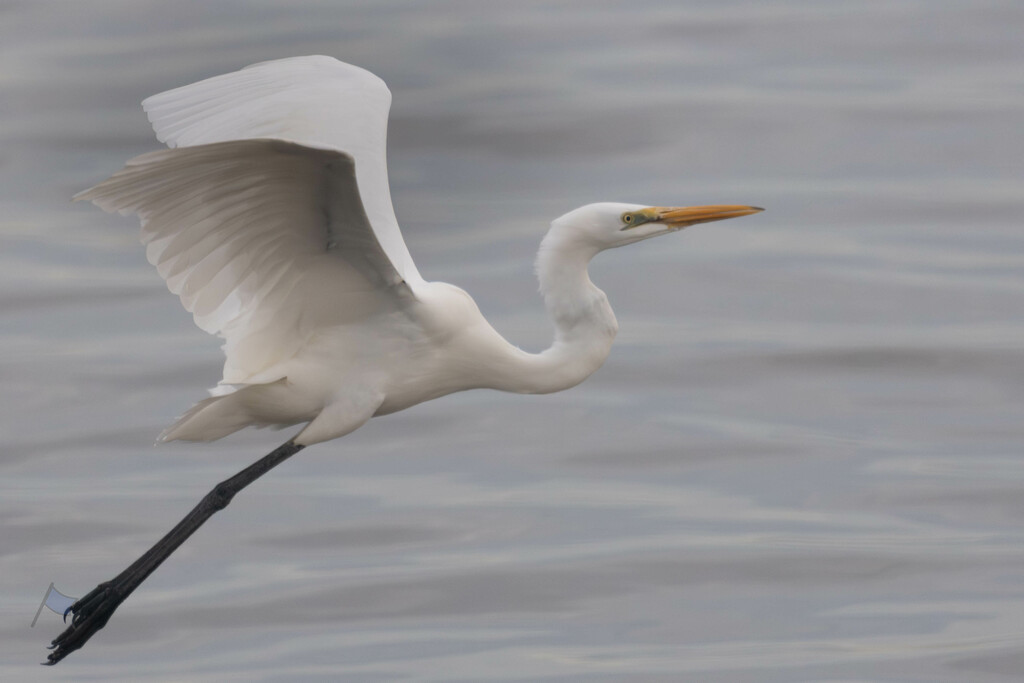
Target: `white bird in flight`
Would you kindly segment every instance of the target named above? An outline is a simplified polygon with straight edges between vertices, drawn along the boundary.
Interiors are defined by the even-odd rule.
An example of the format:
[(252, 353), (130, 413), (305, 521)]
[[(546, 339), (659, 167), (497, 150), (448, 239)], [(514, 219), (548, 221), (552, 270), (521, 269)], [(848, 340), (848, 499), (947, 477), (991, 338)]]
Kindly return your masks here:
[(158, 138), (171, 148), (138, 156), (109, 179), (76, 196), (109, 211), (139, 215), (147, 257), (203, 330), (223, 337), (226, 358), (222, 380), (214, 390), (161, 434), (160, 440), (213, 441), (248, 426), (306, 424), (296, 436), (253, 465), (215, 487), (169, 534), (113, 580), (101, 584), (71, 607), (72, 624), (53, 641), (47, 663), (54, 665), (100, 630), (117, 607), (164, 559), (241, 489), (303, 447), (349, 434), (370, 419), (457, 391), (484, 388), (523, 393), (550, 393), (575, 386), (599, 368), (608, 355), (618, 326), (605, 294), (589, 280), (587, 263), (601, 251), (680, 230), (694, 224), (748, 215), (762, 210), (747, 206), (654, 207), (619, 203), (588, 204), (555, 219), (543, 240), (535, 263), (542, 296), (555, 329), (554, 343), (542, 353), (527, 353), (504, 339), (485, 319), (470, 296), (456, 286), (422, 279), (405, 245), (392, 208), (386, 168), (386, 133), (391, 94), (383, 81), (367, 71), (323, 55), (268, 61), (152, 96), (142, 102)]

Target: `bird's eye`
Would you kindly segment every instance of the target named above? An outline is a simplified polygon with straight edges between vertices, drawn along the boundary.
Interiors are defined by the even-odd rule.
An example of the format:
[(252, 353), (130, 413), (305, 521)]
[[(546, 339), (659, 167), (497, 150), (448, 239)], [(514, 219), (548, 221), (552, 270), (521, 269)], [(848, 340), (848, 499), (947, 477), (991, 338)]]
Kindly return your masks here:
[(621, 217), (622, 222), (626, 225), (630, 225), (633, 224), (635, 217), (632, 213), (624, 213)]

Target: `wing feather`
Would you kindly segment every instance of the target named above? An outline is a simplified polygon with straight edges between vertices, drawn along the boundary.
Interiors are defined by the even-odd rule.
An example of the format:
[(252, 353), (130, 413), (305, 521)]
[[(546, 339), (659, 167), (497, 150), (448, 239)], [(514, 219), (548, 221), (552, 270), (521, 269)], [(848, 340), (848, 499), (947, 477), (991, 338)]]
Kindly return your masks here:
[[(156, 151), (135, 158), (108, 180), (76, 196), (109, 211), (138, 214), (142, 222), (141, 235), (149, 259), (201, 328), (226, 339), (225, 383), (243, 383), (293, 354), (317, 329), (350, 323), (369, 312), (391, 310), (412, 294), (386, 254), (366, 216), (357, 187), (355, 160), (344, 152), (270, 139), (246, 139)], [(309, 295), (366, 298), (371, 305), (354, 307), (324, 305)]]
[(364, 209), (378, 241), (399, 274), (413, 287), (422, 281), (399, 230), (391, 202), (386, 163), (387, 119), (392, 97), (384, 81), (367, 71), (326, 56), (305, 56), (255, 64), (235, 72), (214, 77), (149, 97), (142, 103), (159, 140), (174, 148), (253, 138), (271, 138), (297, 142), (307, 146), (345, 152), (354, 158)]

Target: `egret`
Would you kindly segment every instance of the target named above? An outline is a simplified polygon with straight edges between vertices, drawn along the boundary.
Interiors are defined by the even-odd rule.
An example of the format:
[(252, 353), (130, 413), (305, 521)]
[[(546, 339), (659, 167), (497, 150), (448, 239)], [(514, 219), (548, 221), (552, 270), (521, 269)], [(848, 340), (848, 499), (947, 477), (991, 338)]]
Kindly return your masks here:
[(523, 393), (549, 393), (576, 386), (599, 368), (608, 355), (618, 326), (605, 294), (591, 282), (586, 266), (598, 252), (677, 231), (694, 224), (754, 214), (762, 209), (739, 205), (668, 207), (599, 202), (578, 208), (552, 221), (535, 261), (540, 290), (556, 332), (553, 344), (541, 353), (524, 352), (495, 332), (467, 293), (453, 285), (423, 280), (409, 254), (393, 212), (387, 176), (385, 149), (390, 93), (383, 80), (362, 69), (325, 56), (307, 56), (260, 63), (149, 97), (142, 103), (159, 140), (169, 148), (137, 156), (107, 180), (75, 196), (105, 210), (138, 215), (147, 257), (202, 330), (222, 336), (226, 359), (220, 384), (161, 434), (159, 440), (214, 441), (245, 427), (305, 425), (294, 437), (246, 469), (216, 485), (175, 528), (114, 579), (100, 584), (70, 607), (71, 625), (53, 641), (47, 664), (56, 664), (102, 628), (119, 605), (183, 542), (244, 487), (306, 446), (344, 436), (370, 420), (456, 391), (484, 388)]

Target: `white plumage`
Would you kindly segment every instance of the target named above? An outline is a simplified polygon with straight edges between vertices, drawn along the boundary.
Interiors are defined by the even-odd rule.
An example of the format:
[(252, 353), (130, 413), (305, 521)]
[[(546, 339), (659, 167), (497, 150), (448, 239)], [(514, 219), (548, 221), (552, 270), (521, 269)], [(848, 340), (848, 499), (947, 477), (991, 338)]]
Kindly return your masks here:
[(402, 277), (411, 282), (421, 280), (402, 237), (391, 204), (386, 161), (387, 122), (392, 96), (383, 80), (363, 69), (325, 56), (305, 56), (255, 64), (241, 70), (154, 95), (142, 102), (158, 139), (173, 148), (244, 139), (265, 138), (292, 141), (308, 147), (342, 151), (355, 159), (357, 185), (368, 190), (362, 195), (363, 205), (382, 247)]
[(202, 329), (225, 338), (224, 376), (210, 398), (197, 404), (161, 435), (161, 440), (213, 440), (246, 426), (308, 424), (294, 442), (307, 445), (346, 434), (370, 419), (454, 391), (482, 387), (540, 393), (572, 387), (599, 367), (609, 352), (617, 327), (605, 295), (588, 280), (586, 265), (601, 250), (680, 229), (690, 224), (754, 213), (751, 207), (723, 206), (674, 209), (624, 204), (589, 204), (554, 221), (538, 256), (537, 270), (546, 304), (556, 329), (555, 343), (545, 352), (529, 355), (507, 342), (490, 327), (466, 292), (450, 285), (423, 281), (412, 261), (393, 213), (387, 179), (385, 148), (390, 93), (379, 77), (329, 57), (315, 56), (267, 62), (152, 96), (143, 103), (159, 139), (172, 148), (136, 157), (110, 179), (78, 195), (106, 210), (139, 215), (147, 256)]
[(184, 541), (246, 486), (308, 445), (344, 435), (375, 415), (390, 413), (454, 391), (482, 387), (542, 394), (574, 386), (595, 371), (608, 355), (618, 327), (606, 297), (588, 278), (587, 263), (601, 250), (672, 232), (692, 224), (751, 214), (761, 210), (747, 206), (659, 207), (606, 203), (585, 205), (555, 220), (541, 244), (536, 263), (541, 292), (556, 331), (553, 345), (539, 354), (526, 353), (504, 340), (485, 320), (468, 294), (449, 284), (423, 281), (410, 257), (393, 214), (387, 181), (385, 142), (390, 94), (380, 78), (327, 57), (302, 57), (261, 64), (154, 96), (143, 102), (159, 138), (173, 148), (141, 155), (107, 180), (79, 195), (106, 210), (139, 215), (148, 258), (202, 329), (223, 336), (226, 359), (223, 378), (211, 397), (198, 403), (160, 436), (162, 440), (215, 440), (246, 426), (307, 424), (299, 434), (239, 473), (217, 484), (179, 524), (114, 579), (102, 583), (71, 606), (72, 624), (52, 642), (47, 664), (56, 664), (102, 629), (118, 606)]

